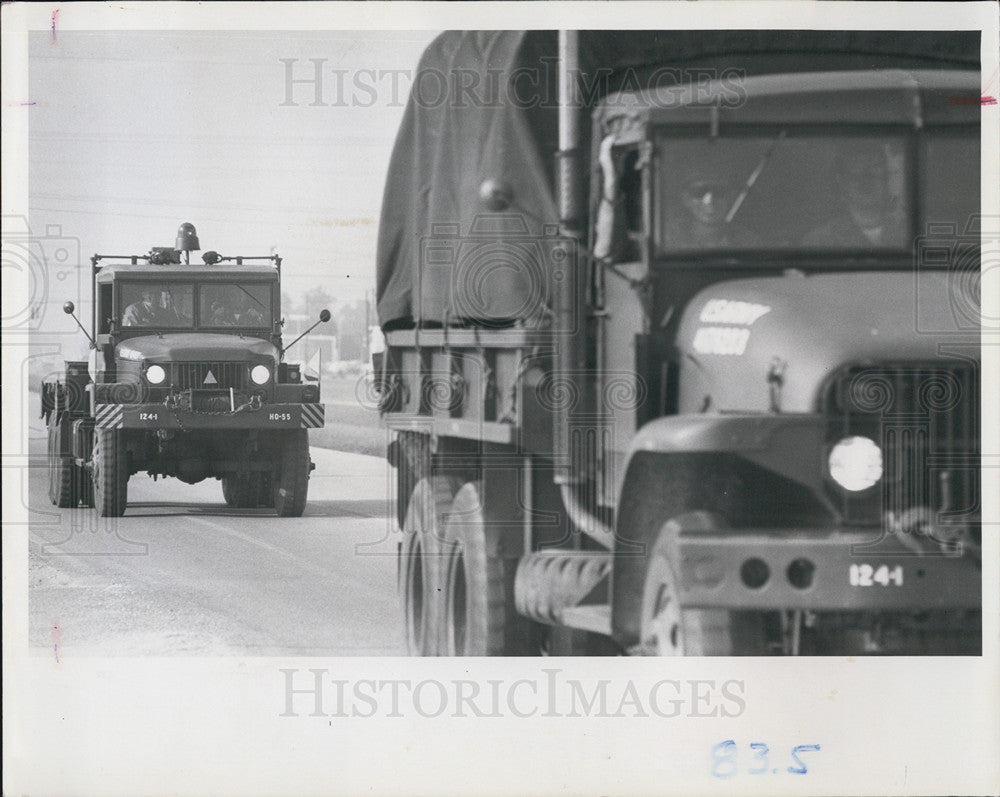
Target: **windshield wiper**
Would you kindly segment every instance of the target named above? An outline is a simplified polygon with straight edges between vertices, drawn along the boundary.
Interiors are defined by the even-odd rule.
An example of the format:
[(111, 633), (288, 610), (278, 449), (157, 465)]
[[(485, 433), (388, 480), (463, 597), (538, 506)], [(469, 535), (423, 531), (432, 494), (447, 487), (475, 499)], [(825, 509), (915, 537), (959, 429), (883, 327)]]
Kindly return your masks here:
[(263, 308), (265, 306), (263, 302), (259, 300), (252, 294), (242, 286), (237, 284), (236, 287), (239, 289), (254, 301), (258, 305)]
[(733, 219), (763, 171), (778, 145), (786, 136), (787, 131), (783, 129), (779, 134), (771, 143), (763, 154), (755, 169), (751, 172), (744, 186), (735, 199), (732, 206), (726, 215), (725, 220), (727, 224), (732, 222)]

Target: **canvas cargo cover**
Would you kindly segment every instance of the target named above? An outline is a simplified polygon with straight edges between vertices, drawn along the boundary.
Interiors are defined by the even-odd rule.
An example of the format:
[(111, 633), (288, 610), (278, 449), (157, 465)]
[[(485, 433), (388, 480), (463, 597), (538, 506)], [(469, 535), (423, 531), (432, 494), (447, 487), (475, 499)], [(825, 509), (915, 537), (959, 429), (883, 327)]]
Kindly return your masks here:
[[(427, 324), (439, 324), (473, 316), (502, 319), (530, 311), (510, 290), (527, 289), (538, 292), (540, 285), (523, 285), (504, 265), (497, 244), (504, 239), (526, 246), (543, 233), (544, 225), (556, 223), (556, 214), (550, 179), (551, 164), (543, 159), (538, 136), (531, 126), (535, 117), (532, 110), (507, 101), (504, 88), (526, 52), (524, 32), (473, 32), (444, 34), (430, 44), (421, 61), (390, 164), (379, 233), (377, 279), (379, 319), (384, 328), (409, 324), (418, 319)], [(491, 218), (477, 198), (483, 181), (500, 179), (509, 186), (516, 203), (502, 219)], [(473, 272), (465, 282), (474, 296), (463, 303), (463, 284), (455, 296), (455, 265), (471, 263)], [(479, 88), (461, 93), (458, 83)]]
[[(377, 250), (377, 294), (379, 319), (383, 329), (461, 323), (499, 324), (536, 319), (548, 300), (552, 267), (548, 242), (557, 219), (553, 180), (557, 135), (557, 37), (554, 31), (476, 31), (443, 33), (424, 51), (391, 159), (383, 203)], [(580, 35), (581, 80), (579, 98), (582, 114), (612, 91), (642, 90), (654, 75), (659, 87), (671, 79), (691, 80), (694, 66), (705, 70), (736, 69), (744, 75), (846, 69), (978, 67), (979, 32), (709, 31), (582, 31)], [(480, 199), (485, 182), (506, 186), (513, 201), (501, 214)], [(584, 136), (590, 127), (581, 119)]]

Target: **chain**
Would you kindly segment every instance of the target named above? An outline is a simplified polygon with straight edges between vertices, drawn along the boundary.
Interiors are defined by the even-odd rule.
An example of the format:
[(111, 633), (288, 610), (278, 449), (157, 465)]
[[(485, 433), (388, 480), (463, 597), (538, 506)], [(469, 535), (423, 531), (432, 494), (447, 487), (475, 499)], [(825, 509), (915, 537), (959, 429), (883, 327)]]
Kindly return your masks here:
[(251, 395), (248, 401), (231, 410), (217, 411), (207, 411), (193, 409), (190, 404), (190, 396), (187, 402), (182, 401), (184, 394), (170, 394), (164, 400), (164, 407), (170, 411), (180, 430), (185, 432), (191, 430), (184, 426), (178, 411), (182, 410), (192, 414), (206, 416), (228, 416), (243, 412), (254, 412), (260, 410), (263, 405), (261, 397), (257, 395)]

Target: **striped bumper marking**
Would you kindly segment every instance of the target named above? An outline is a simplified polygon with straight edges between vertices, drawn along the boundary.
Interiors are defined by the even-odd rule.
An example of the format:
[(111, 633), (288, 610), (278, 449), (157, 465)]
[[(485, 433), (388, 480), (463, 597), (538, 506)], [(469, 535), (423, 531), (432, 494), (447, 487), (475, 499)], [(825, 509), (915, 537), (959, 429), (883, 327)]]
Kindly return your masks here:
[(325, 424), (325, 408), (323, 404), (303, 404), (301, 410), (301, 424), (302, 428), (312, 428), (323, 427)]
[(96, 406), (95, 421), (95, 428), (109, 428), (111, 429), (123, 427), (123, 422), (124, 406), (119, 404), (105, 404)]

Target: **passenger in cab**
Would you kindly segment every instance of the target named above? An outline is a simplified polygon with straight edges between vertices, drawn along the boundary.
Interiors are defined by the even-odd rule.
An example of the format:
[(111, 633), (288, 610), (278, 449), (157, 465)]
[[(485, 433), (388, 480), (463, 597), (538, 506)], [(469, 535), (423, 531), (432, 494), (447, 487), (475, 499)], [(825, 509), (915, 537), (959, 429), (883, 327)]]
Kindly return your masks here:
[(840, 197), (842, 208), (837, 215), (805, 235), (802, 242), (805, 247), (816, 248), (860, 249), (897, 248), (905, 245), (905, 223), (898, 209), (899, 203), (892, 190), (892, 170), (887, 146), (882, 142), (867, 139), (844, 142), (838, 146), (833, 165), (836, 194)]

